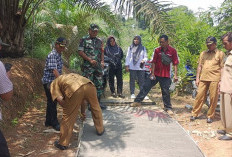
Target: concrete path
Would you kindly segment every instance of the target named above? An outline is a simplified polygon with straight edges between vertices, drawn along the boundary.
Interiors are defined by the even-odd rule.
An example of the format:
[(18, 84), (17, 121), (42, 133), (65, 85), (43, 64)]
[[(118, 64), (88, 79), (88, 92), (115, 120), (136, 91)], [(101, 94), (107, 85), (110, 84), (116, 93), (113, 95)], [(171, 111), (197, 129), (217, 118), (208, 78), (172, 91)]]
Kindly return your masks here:
[(87, 110), (87, 118), (85, 123), (84, 121), (84, 126), (83, 133), (81, 138), (80, 147), (78, 154), (79, 157), (202, 157), (204, 156), (196, 144), (180, 125), (161, 110), (157, 108), (152, 110), (147, 109), (143, 107), (141, 108), (132, 108), (128, 106), (108, 106), (107, 110), (103, 110), (104, 122), (105, 130), (106, 130), (105, 134), (101, 136), (97, 136), (95, 130), (91, 116), (90, 112)]

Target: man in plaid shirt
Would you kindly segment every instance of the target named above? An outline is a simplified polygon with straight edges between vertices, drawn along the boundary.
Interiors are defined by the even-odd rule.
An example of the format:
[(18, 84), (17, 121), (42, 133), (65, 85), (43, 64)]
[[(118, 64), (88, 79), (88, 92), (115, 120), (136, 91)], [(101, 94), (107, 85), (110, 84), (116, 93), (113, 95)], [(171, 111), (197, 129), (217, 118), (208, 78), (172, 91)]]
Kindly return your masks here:
[(43, 84), (47, 99), (47, 103), (46, 116), (45, 126), (52, 126), (55, 130), (59, 131), (60, 130), (60, 126), (57, 117), (57, 102), (54, 102), (52, 99), (50, 91), (50, 85), (52, 81), (60, 75), (62, 74), (63, 60), (62, 62), (61, 54), (65, 49), (67, 43), (65, 38), (61, 37), (60, 37), (56, 40), (54, 49), (49, 53), (46, 59), (46, 61), (43, 78), (42, 79)]

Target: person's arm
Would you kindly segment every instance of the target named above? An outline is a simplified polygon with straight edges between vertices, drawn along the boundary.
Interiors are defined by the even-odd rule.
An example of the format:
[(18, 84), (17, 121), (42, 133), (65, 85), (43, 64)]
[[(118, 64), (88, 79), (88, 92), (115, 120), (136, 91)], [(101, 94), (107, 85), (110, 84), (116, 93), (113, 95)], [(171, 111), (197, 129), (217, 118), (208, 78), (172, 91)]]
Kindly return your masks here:
[(62, 77), (61, 75), (58, 79), (57, 77), (55, 80), (54, 79), (50, 86), (50, 90), (53, 102), (54, 101), (56, 100), (62, 107), (63, 107), (65, 103), (63, 94), (62, 93), (60, 86), (62, 86), (62, 82), (60, 82), (60, 77)]
[(60, 77), (60, 74), (57, 69), (57, 63), (58, 65), (57, 60), (57, 59), (56, 55), (52, 54), (50, 54), (47, 58), (47, 62), (46, 63), (47, 69), (51, 70), (55, 77), (56, 79), (59, 75)]
[(53, 73), (55, 76), (56, 79), (59, 75), (60, 77), (60, 75), (57, 69), (53, 69)]
[(200, 63), (197, 68), (196, 80), (196, 84), (198, 87), (200, 80), (200, 76), (202, 68), (202, 65)]
[(102, 41), (101, 48), (101, 65), (103, 69), (104, 67), (104, 47), (103, 49), (104, 45)]
[(60, 95), (60, 97), (59, 95), (56, 99), (59, 104), (63, 107), (64, 107), (65, 101), (64, 102), (64, 97)]
[(129, 71), (129, 64), (131, 56), (130, 47), (129, 47), (127, 52), (126, 59), (124, 60), (126, 60), (125, 64), (125, 68), (128, 73)]
[(178, 80), (178, 64), (174, 65), (174, 82), (177, 82)]
[(96, 66), (97, 65), (97, 61), (95, 60), (93, 60), (87, 56), (84, 52), (79, 50), (78, 52), (79, 56), (80, 56), (85, 60), (89, 61), (93, 66)]
[(222, 54), (220, 66), (221, 68), (220, 73), (221, 71), (221, 75), (218, 85), (218, 91), (220, 94), (220, 90), (221, 80), (223, 76), (224, 62), (225, 55), (224, 52)]
[[(0, 62), (0, 87), (1, 87), (0, 90), (0, 98), (5, 101), (9, 101), (12, 98), (13, 94), (13, 85), (9, 78), (4, 66), (2, 62)], [(7, 72), (10, 73), (10, 72), (11, 71)]]
[(196, 86), (198, 86), (200, 81), (200, 76), (202, 69), (202, 67), (204, 63), (203, 64), (204, 60), (203, 62), (202, 57), (204, 53), (203, 51), (200, 55), (198, 62), (197, 72), (196, 77)]
[(85, 47), (84, 49), (85, 45), (84, 43), (85, 39), (83, 37), (80, 41), (79, 47), (78, 48), (78, 52), (79, 56), (83, 58), (85, 60), (91, 63), (92, 66), (96, 66), (97, 65), (97, 61), (95, 60), (93, 60), (86, 55), (84, 51), (85, 51)]
[(155, 67), (157, 56), (156, 50), (155, 48), (153, 55), (152, 63), (151, 72), (150, 78), (154, 80), (156, 79), (154, 72), (155, 71)]
[(5, 101), (8, 101), (12, 98), (13, 94), (13, 90), (10, 91), (2, 94), (0, 94), (1, 99)]
[(148, 60), (146, 48), (144, 46), (144, 51), (143, 49), (144, 53), (142, 62), (144, 63)]
[(119, 47), (120, 51), (120, 60), (124, 59), (123, 58), (123, 49), (122, 51), (121, 47)]

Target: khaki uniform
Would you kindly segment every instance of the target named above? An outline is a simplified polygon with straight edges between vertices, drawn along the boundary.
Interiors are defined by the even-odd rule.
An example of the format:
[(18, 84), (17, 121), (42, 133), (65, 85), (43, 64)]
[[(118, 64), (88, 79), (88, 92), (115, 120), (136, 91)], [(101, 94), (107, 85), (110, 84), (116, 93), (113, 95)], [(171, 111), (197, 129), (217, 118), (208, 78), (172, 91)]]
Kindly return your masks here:
[(62, 121), (60, 127), (60, 138), (59, 143), (63, 146), (68, 146), (72, 133), (74, 124), (76, 121), (81, 106), (84, 102), (85, 99), (90, 104), (91, 108), (92, 115), (95, 127), (98, 133), (100, 133), (104, 131), (102, 113), (97, 97), (97, 92), (95, 87), (92, 82), (88, 79), (77, 74), (71, 73), (69, 74), (61, 75), (51, 83), (51, 92), (53, 100), (54, 100), (59, 96), (63, 96), (64, 98), (65, 104), (63, 107), (63, 112)]
[(215, 114), (215, 109), (217, 105), (218, 97), (218, 84), (220, 80), (221, 74), (221, 70), (223, 66), (224, 62), (224, 52), (221, 51), (217, 49), (213, 52), (203, 51), (200, 55), (199, 61), (199, 65), (203, 66), (201, 72), (200, 76), (200, 80), (198, 88), (198, 93), (195, 100), (194, 105), (192, 112), (192, 116), (197, 117), (200, 112), (203, 105), (206, 99), (207, 93), (209, 89), (210, 95), (210, 107), (207, 113), (207, 117), (209, 118), (213, 118)]
[(220, 89), (221, 93), (221, 104), (220, 108), (221, 118), (224, 129), (225, 131), (226, 129), (226, 133), (231, 135), (232, 137), (232, 100), (231, 96), (232, 92), (232, 51), (230, 51), (225, 63), (223, 71), (223, 75), (221, 79)]

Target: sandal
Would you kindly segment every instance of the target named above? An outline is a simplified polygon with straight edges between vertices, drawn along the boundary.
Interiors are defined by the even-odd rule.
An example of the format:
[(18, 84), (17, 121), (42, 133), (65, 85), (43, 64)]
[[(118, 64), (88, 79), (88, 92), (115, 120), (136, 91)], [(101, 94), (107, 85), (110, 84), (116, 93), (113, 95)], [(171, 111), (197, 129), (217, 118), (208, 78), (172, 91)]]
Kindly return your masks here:
[(61, 150), (65, 150), (69, 147), (67, 146), (63, 146), (59, 144), (59, 141), (55, 141), (54, 144), (54, 146)]

